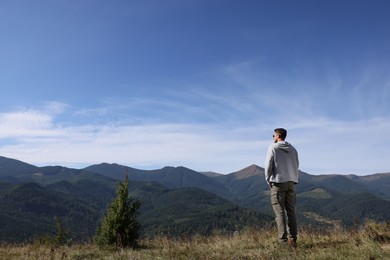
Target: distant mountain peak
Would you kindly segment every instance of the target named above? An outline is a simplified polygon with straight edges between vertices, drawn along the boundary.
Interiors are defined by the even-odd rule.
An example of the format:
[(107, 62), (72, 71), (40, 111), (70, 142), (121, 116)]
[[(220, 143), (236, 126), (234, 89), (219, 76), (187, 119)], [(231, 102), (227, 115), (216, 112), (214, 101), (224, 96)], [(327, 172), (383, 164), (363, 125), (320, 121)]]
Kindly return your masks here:
[(260, 176), (264, 174), (264, 169), (255, 164), (253, 164), (243, 169), (233, 173), (231, 174), (237, 179), (244, 179), (255, 176)]
[(38, 167), (15, 159), (9, 158), (2, 156), (0, 156), (0, 178), (9, 176), (13, 176), (14, 177), (19, 175), (37, 171)]
[(211, 171), (206, 171), (208, 172), (201, 172), (202, 174), (208, 177), (217, 177), (223, 175), (223, 174)]

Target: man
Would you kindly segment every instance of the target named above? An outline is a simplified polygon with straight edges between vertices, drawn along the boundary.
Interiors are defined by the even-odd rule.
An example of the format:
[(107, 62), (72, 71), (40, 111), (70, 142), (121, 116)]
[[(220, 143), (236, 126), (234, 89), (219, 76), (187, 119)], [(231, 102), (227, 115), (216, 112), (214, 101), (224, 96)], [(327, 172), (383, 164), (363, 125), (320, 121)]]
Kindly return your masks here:
[(265, 162), (265, 178), (271, 190), (271, 201), (274, 213), (275, 213), (278, 232), (278, 237), (279, 241), (296, 247), (297, 233), (297, 227), (295, 209), (296, 195), (295, 186), (298, 182), (298, 173), (299, 163), (298, 154), (295, 148), (289, 143), (285, 141), (288, 132), (282, 128), (276, 128), (273, 137), (274, 142), (269, 146)]

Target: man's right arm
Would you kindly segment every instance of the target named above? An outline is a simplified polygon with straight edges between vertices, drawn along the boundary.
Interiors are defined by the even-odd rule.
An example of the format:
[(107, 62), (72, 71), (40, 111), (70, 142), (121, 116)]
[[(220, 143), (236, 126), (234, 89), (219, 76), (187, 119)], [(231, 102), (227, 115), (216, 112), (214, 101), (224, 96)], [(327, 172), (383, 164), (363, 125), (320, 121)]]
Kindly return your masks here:
[(273, 167), (274, 163), (273, 162), (274, 158), (273, 149), (271, 145), (268, 149), (265, 161), (265, 179), (270, 186), (270, 177), (272, 176), (273, 172)]

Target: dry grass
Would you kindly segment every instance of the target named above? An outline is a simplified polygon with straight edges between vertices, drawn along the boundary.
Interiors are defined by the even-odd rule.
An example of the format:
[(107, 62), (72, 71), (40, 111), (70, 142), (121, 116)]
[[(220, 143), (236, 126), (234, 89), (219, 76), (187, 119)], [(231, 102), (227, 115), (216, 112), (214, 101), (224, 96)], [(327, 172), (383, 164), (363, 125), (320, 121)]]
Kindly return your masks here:
[(370, 222), (362, 229), (348, 232), (339, 229), (318, 231), (312, 230), (304, 230), (300, 232), (297, 249), (280, 245), (275, 241), (276, 230), (246, 230), (230, 236), (222, 235), (216, 235), (208, 237), (194, 237), (190, 239), (184, 239), (176, 240), (165, 237), (158, 237), (153, 239), (141, 241), (142, 248), (138, 250), (125, 249), (121, 250), (103, 250), (91, 244), (53, 247), (35, 244), (27, 245), (0, 245), (0, 259), (7, 259), (135, 259), (355, 259), (390, 259), (390, 233), (389, 224)]

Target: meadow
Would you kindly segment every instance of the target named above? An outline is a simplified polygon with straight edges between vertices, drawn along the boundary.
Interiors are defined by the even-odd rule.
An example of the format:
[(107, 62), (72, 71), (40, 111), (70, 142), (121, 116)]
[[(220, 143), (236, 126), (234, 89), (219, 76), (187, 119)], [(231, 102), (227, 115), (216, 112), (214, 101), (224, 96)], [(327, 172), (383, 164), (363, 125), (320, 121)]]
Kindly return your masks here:
[(93, 244), (81, 244), (57, 246), (37, 243), (19, 245), (5, 244), (0, 245), (0, 259), (7, 259), (273, 259), (390, 259), (390, 223), (383, 223), (369, 222), (362, 227), (347, 231), (340, 229), (306, 229), (300, 230), (298, 246), (294, 248), (275, 242), (276, 230), (272, 229), (251, 230), (245, 230), (228, 235), (216, 234), (207, 237), (199, 236), (188, 238), (175, 239), (162, 236), (140, 240), (140, 248), (135, 250), (131, 249), (102, 249)]

